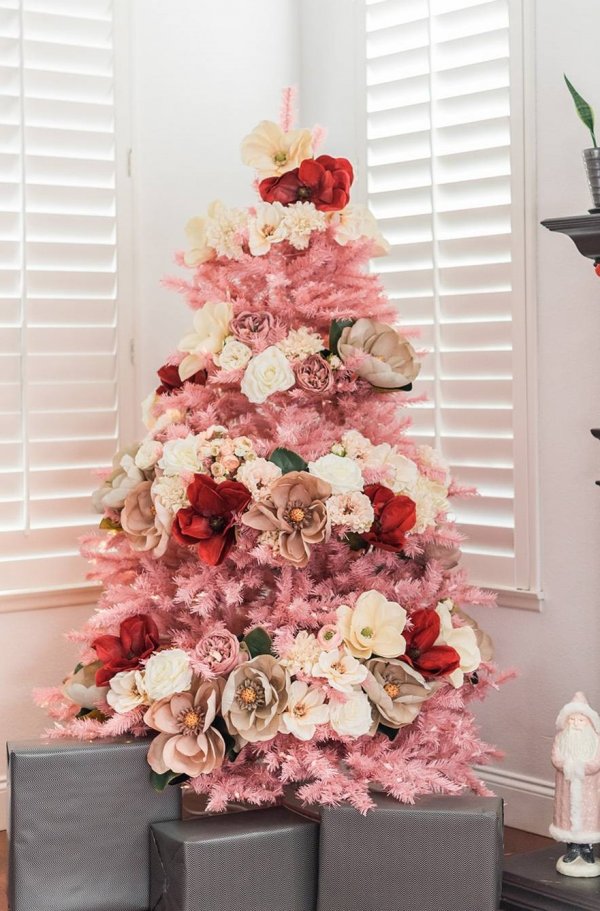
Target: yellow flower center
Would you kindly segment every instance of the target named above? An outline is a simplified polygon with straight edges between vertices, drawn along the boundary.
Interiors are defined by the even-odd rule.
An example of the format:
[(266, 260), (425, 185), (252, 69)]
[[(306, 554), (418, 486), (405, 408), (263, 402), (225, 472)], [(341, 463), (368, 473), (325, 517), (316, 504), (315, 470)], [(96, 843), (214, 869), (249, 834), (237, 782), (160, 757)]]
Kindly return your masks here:
[(287, 153), (282, 150), (275, 153), (273, 157), (275, 164), (280, 165), (285, 164), (288, 159)]
[(395, 682), (387, 682), (383, 687), (388, 696), (392, 699), (397, 698), (400, 694), (400, 686)]
[(370, 627), (364, 627), (361, 631), (361, 636), (365, 638), (372, 638), (373, 636), (373, 629)]
[(290, 511), (289, 515), (290, 519), (293, 523), (301, 523), (305, 519), (306, 513), (302, 508), (298, 507), (293, 507)]
[(242, 687), (239, 692), (238, 695), (241, 701), (247, 706), (251, 706), (255, 704), (257, 700), (257, 695), (253, 688), (247, 687)]
[(299, 703), (294, 707), (293, 712), (295, 716), (301, 718), (305, 716), (307, 711), (306, 707), (303, 703)]
[(252, 711), (254, 709), (265, 704), (265, 694), (263, 686), (259, 682), (249, 679), (245, 679), (238, 687), (236, 691), (236, 700), (240, 708)]
[(183, 714), (181, 721), (182, 726), (190, 730), (195, 729), (198, 725), (200, 721), (200, 716), (196, 711), (191, 709)]

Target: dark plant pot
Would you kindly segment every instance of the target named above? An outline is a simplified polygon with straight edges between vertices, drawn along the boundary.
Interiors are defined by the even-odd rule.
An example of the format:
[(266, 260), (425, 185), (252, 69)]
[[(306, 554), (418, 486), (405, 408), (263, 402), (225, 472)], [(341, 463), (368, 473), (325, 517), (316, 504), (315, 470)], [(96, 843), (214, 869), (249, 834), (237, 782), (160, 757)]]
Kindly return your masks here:
[(600, 148), (590, 148), (583, 151), (583, 156), (589, 185), (594, 205), (594, 209), (589, 210), (594, 213), (600, 212)]

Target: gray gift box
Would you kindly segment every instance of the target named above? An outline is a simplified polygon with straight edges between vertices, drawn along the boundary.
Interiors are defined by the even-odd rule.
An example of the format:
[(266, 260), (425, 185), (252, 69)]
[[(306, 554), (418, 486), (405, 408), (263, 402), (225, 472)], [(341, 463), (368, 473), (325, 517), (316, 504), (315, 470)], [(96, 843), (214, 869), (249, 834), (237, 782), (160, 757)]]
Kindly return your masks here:
[(180, 817), (180, 793), (178, 787), (169, 787), (161, 794), (152, 788), (147, 760), (148, 740), (118, 738), (109, 740), (86, 742), (70, 740), (18, 742), (8, 744), (9, 826), (9, 906), (12, 911), (146, 911), (149, 906), (149, 835), (151, 823)]
[(497, 911), (500, 901), (503, 854), (503, 822), (502, 801), (498, 798), (484, 798), (473, 795), (421, 798), (413, 805), (402, 804), (383, 794), (374, 793), (375, 808), (364, 815), (347, 804), (338, 807), (304, 808), (292, 792), (287, 792), (285, 806), (320, 820), (318, 911), (347, 911), (354, 908), (366, 911)]
[(206, 817), (201, 819), (161, 823), (151, 827), (151, 911), (278, 911), (315, 911), (317, 885), (318, 824), (282, 808), (277, 808)]

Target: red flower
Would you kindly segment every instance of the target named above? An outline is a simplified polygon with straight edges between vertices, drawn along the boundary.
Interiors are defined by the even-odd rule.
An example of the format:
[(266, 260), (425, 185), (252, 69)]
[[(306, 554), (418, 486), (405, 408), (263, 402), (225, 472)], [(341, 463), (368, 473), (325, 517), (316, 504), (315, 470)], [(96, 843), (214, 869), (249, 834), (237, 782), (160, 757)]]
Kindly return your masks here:
[(354, 178), (352, 164), (346, 159), (322, 155), (315, 159), (306, 159), (296, 168), (278, 177), (266, 178), (259, 184), (259, 191), (262, 199), (270, 203), (279, 202), (285, 205), (300, 201), (312, 202), (318, 210), (332, 211), (344, 208), (349, 200), (349, 190)]
[(406, 653), (400, 658), (427, 677), (435, 677), (450, 674), (460, 666), (460, 657), (456, 650), (447, 645), (434, 645), (440, 633), (441, 622), (439, 616), (434, 610), (426, 609), (419, 609), (409, 616), (413, 627), (409, 630), (405, 629), (404, 634), (406, 641)]
[(119, 635), (104, 635), (96, 638), (91, 644), (103, 665), (96, 673), (96, 686), (105, 686), (109, 680), (119, 672), (138, 668), (142, 660), (150, 656), (159, 644), (159, 634), (157, 626), (150, 616), (146, 614), (138, 614), (123, 621), (120, 626)]
[(370, 499), (374, 509), (375, 519), (371, 529), (362, 535), (364, 539), (375, 547), (390, 551), (400, 551), (404, 544), (406, 533), (412, 529), (416, 522), (416, 507), (414, 501), (405, 495), (397, 494), (385, 486), (378, 484), (365, 485), (364, 492)]
[[(164, 364), (157, 373), (162, 385), (157, 387), (156, 392), (157, 395), (165, 394), (181, 387), (183, 383), (179, 374), (179, 369), (177, 365)], [(206, 381), (207, 375), (205, 370), (199, 370), (191, 376), (185, 381), (199, 385), (204, 385)]]
[(182, 545), (197, 544), (198, 555), (209, 565), (217, 565), (223, 561), (235, 541), (235, 521), (237, 516), (248, 504), (252, 496), (244, 484), (234, 481), (225, 481), (217, 484), (209, 475), (197, 474), (186, 490), (191, 506), (178, 511), (173, 522), (173, 537)]

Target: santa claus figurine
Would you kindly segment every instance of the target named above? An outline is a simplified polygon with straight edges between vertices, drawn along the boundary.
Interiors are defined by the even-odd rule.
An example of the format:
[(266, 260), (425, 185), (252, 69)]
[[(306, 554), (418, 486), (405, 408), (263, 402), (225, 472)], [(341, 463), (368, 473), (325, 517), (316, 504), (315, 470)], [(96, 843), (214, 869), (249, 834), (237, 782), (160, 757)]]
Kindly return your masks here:
[(557, 731), (552, 748), (552, 763), (556, 770), (556, 785), (553, 823), (550, 827), (550, 833), (555, 840), (566, 843), (568, 851), (557, 861), (556, 868), (559, 873), (573, 877), (600, 877), (600, 862), (594, 857), (593, 844), (600, 842), (600, 716), (590, 706), (584, 694), (578, 691), (571, 701), (562, 708), (556, 720)]

